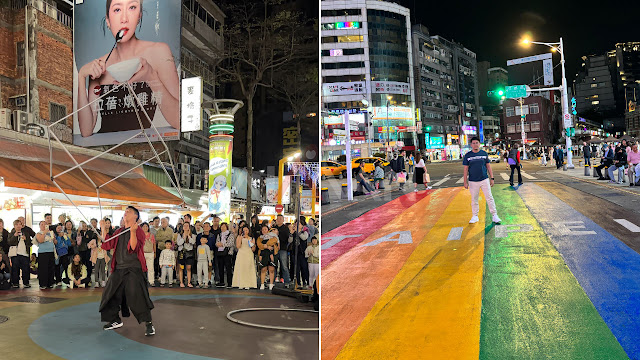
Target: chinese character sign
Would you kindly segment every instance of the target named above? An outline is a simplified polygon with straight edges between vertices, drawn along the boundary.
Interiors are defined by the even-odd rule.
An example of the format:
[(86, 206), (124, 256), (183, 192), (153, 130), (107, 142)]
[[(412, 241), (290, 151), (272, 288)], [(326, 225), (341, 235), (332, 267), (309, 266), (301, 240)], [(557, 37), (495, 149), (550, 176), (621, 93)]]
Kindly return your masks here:
[(356, 82), (349, 82), (327, 83), (322, 85), (323, 89), (323, 96), (338, 95), (363, 94), (366, 92), (365, 87), (365, 81), (358, 81)]
[(201, 108), (202, 98), (202, 80), (199, 76), (192, 78), (187, 78), (182, 80), (181, 89), (181, 122), (182, 132), (202, 131), (202, 125), (201, 116), (202, 112)]
[[(159, 141), (158, 135), (151, 125), (155, 126), (164, 140), (175, 140), (179, 138), (180, 126), (180, 80), (178, 73), (180, 55), (181, 3), (170, 0), (147, 0), (131, 2), (123, 12), (123, 3), (118, 1), (96, 1), (74, 2), (73, 51), (74, 60), (73, 103), (73, 143), (82, 146), (98, 146), (116, 144), (123, 142), (145, 142), (146, 138), (141, 135), (130, 139), (142, 130), (140, 124), (152, 141)], [(130, 83), (136, 96), (132, 95), (123, 83)], [(116, 36), (121, 36), (120, 41), (115, 43)]]
[(372, 92), (375, 93), (399, 94), (410, 95), (410, 83), (405, 83), (389, 81), (374, 81), (372, 87)]
[(214, 136), (210, 141), (209, 152), (210, 156), (209, 169), (209, 211), (219, 216), (222, 222), (230, 222), (230, 206), (232, 181), (232, 159), (233, 137), (228, 135)]
[(292, 127), (287, 127), (283, 129), (283, 145), (285, 148), (290, 147), (297, 147), (299, 144), (298, 134), (298, 130), (296, 126), (290, 126)]

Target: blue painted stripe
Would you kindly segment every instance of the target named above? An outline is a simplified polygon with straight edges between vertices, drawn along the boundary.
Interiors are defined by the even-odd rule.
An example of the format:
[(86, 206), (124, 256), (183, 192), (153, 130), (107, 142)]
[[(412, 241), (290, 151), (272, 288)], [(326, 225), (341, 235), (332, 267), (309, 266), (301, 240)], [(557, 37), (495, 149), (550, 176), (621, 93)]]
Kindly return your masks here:
[(588, 218), (539, 186), (532, 184), (520, 189), (519, 193), (532, 214), (536, 217), (554, 245), (562, 256), (565, 262), (629, 357), (633, 359), (640, 359), (640, 255)]
[[(28, 329), (29, 336), (36, 344), (51, 353), (67, 360), (85, 360), (91, 358), (98, 358), (102, 360), (120, 360), (126, 359), (149, 360), (169, 359), (182, 360), (222, 360), (209, 357), (198, 356), (160, 348), (134, 341), (113, 331), (104, 331), (98, 310), (99, 302), (92, 302), (83, 304), (64, 308), (44, 315), (33, 322)], [(264, 296), (222, 295), (194, 294), (192, 295), (174, 295), (152, 296), (152, 300), (168, 298), (187, 300), (228, 297), (241, 298), (263, 298)], [(173, 331), (176, 329), (155, 329), (159, 331)], [(139, 325), (140, 331), (144, 329), (143, 325)]]

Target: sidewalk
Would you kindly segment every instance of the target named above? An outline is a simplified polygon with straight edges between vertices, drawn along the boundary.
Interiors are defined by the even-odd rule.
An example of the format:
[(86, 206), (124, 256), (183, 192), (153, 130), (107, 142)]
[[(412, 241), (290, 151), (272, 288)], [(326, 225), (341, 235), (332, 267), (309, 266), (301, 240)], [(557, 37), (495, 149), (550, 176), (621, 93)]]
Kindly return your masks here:
[[(625, 169), (625, 182), (621, 184), (615, 183), (610, 183), (609, 180), (598, 180), (593, 175), (595, 171), (595, 165), (600, 163), (592, 161), (592, 165), (590, 171), (590, 176), (585, 176), (584, 163), (582, 159), (574, 159), (574, 169), (568, 169), (565, 171), (561, 168), (557, 170), (551, 168), (552, 171), (559, 173), (563, 175), (575, 178), (579, 180), (598, 184), (607, 187), (630, 191), (634, 193), (640, 194), (640, 186), (629, 186), (629, 180)], [(617, 182), (618, 173), (616, 170), (614, 173)]]

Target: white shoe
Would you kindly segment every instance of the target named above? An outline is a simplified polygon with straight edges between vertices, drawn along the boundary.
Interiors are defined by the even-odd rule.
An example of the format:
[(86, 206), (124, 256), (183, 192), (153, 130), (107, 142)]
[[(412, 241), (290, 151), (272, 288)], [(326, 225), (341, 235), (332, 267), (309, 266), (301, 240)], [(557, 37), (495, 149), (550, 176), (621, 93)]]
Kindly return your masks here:
[(414, 188), (414, 192), (418, 192), (417, 187), (415, 190)]
[(106, 281), (102, 281), (101, 283), (101, 287), (103, 287), (103, 289), (106, 285)]
[(426, 189), (429, 190), (433, 188), (431, 186), (427, 186)]
[(497, 215), (493, 215), (492, 219), (494, 223), (500, 223), (501, 221), (501, 220)]
[(269, 290), (272, 290), (274, 286), (274, 284), (269, 284)]
[(472, 224), (477, 223), (479, 220), (478, 216), (474, 216), (470, 219), (469, 223)]
[(263, 284), (261, 284), (260, 289), (260, 290), (264, 290), (265, 289), (265, 285)]

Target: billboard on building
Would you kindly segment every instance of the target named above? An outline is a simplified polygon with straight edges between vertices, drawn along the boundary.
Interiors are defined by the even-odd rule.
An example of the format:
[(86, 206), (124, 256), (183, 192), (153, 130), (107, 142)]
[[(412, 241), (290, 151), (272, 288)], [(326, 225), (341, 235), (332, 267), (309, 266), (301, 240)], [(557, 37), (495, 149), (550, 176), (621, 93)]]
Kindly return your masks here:
[(507, 62), (508, 70), (508, 85), (550, 86), (554, 85), (553, 69), (552, 54), (550, 53), (543, 54), (508, 60)]
[[(140, 131), (140, 124), (135, 110), (140, 112), (143, 127), (153, 141), (160, 140), (150, 124), (157, 128), (165, 140), (179, 139), (180, 127), (180, 82), (178, 71), (180, 64), (181, 2), (170, 0), (130, 0), (122, 1), (96, 0), (74, 4), (73, 48), (74, 52), (74, 111), (84, 108), (73, 116), (73, 143), (82, 146), (95, 146), (117, 144), (130, 138)], [(117, 85), (128, 81), (132, 86), (140, 104), (130, 94), (126, 87)], [(128, 142), (142, 142), (147, 140), (141, 135)], [(83, 107), (95, 99), (100, 99), (91, 106)], [(144, 115), (142, 108), (148, 113), (151, 123)], [(116, 44), (116, 37), (121, 35), (122, 39)]]
[[(267, 178), (265, 184), (266, 184), (267, 204), (270, 205), (274, 205), (278, 204), (277, 197), (279, 180), (276, 176), (271, 178)], [(291, 190), (291, 176), (283, 176), (282, 185), (283, 188), (282, 203), (280, 204), (285, 205), (290, 204)]]
[(232, 179), (232, 165), (233, 137), (229, 135), (217, 135), (212, 138), (209, 144), (209, 152), (210, 156), (209, 169), (209, 211), (219, 216), (223, 222), (229, 222), (230, 218), (230, 207)]

